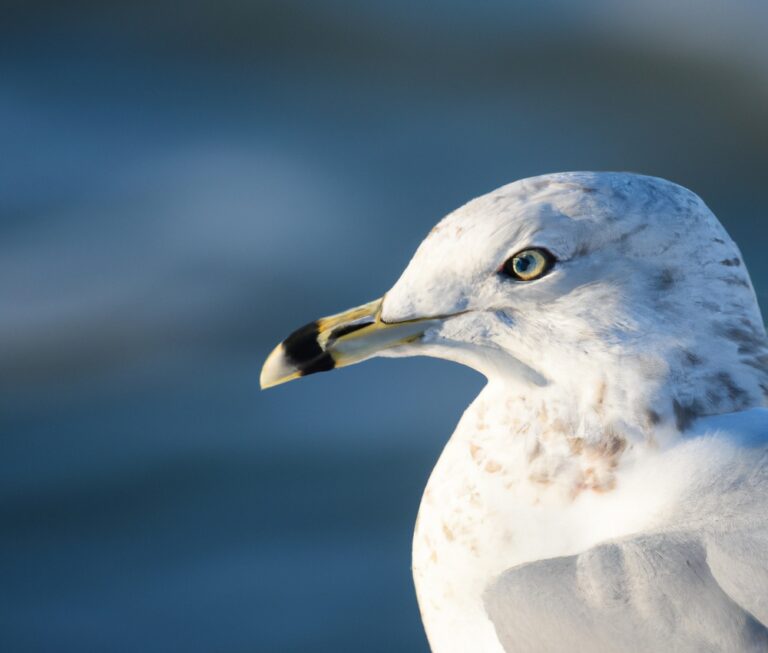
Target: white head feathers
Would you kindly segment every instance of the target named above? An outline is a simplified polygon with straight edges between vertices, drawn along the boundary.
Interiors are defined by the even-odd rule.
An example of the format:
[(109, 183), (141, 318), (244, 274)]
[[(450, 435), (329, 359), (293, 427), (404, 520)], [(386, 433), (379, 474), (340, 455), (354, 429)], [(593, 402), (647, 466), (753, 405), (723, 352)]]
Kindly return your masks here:
[[(422, 243), (403, 275), (383, 300), (382, 320), (392, 322), (435, 316), (456, 315), (432, 328), (417, 347), (391, 350), (388, 355), (425, 354), (454, 359), (477, 368), (492, 380), (499, 375), (524, 382), (557, 387), (556, 394), (567, 396), (576, 414), (598, 407), (623, 422), (638, 420), (651, 426), (670, 418), (681, 431), (698, 415), (727, 412), (762, 404), (768, 389), (768, 345), (756, 298), (739, 250), (701, 199), (686, 189), (662, 179), (623, 173), (560, 173), (518, 181), (469, 202), (442, 220)], [(530, 247), (547, 249), (557, 260), (549, 274), (523, 283), (498, 272), (507, 258)]]

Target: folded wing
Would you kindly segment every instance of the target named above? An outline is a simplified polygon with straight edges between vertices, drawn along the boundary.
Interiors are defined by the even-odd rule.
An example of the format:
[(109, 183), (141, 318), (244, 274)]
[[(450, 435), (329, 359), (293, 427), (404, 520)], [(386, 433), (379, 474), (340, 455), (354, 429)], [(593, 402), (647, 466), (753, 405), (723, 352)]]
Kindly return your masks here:
[(733, 464), (715, 478), (708, 491), (690, 497), (688, 514), (678, 517), (665, 531), (640, 534), (604, 543), (577, 555), (537, 561), (509, 569), (494, 580), (484, 593), (485, 606), (505, 651), (545, 653), (645, 653), (665, 650), (680, 653), (768, 651), (768, 465), (764, 447), (744, 451), (745, 464)]

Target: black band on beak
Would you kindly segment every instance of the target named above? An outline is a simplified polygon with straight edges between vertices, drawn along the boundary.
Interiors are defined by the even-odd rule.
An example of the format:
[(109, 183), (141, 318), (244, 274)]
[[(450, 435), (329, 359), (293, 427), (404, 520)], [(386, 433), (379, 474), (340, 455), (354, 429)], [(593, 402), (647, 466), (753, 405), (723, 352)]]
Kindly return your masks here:
[(286, 358), (298, 369), (301, 376), (331, 370), (335, 367), (335, 363), (331, 355), (324, 351), (318, 342), (319, 326), (318, 321), (313, 321), (291, 333), (283, 344)]

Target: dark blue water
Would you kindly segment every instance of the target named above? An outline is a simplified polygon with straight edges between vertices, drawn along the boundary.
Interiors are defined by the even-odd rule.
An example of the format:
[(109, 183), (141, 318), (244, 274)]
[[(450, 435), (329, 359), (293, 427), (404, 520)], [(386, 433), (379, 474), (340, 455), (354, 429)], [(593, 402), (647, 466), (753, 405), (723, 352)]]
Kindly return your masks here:
[(500, 2), (476, 11), (458, 1), (439, 18), (402, 4), (281, 5), (196, 2), (180, 12), (166, 4), (63, 8), (53, 4), (18, 4), (0, 30), (0, 651), (426, 651), (410, 576), (410, 537), (422, 488), (448, 434), (483, 381), (472, 372), (433, 360), (377, 361), (259, 393), (258, 368), (271, 347), (301, 323), (378, 297), (394, 282), (422, 237), (443, 214), (473, 196), (519, 177), (564, 169), (627, 169), (670, 177), (700, 192), (741, 244), (763, 304), (768, 300), (764, 183), (768, 166), (766, 70), (750, 62), (751, 40), (730, 59), (705, 47), (672, 49), (663, 41), (607, 38), (593, 19), (608, 20), (595, 2), (587, 17), (544, 2), (536, 12), (517, 15)]

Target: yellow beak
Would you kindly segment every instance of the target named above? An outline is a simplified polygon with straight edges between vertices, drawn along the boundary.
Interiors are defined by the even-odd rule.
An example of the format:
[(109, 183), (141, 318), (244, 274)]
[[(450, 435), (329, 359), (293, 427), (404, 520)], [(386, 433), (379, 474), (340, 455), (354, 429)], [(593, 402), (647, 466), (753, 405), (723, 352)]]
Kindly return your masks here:
[(386, 323), (381, 320), (382, 298), (341, 313), (314, 321), (295, 331), (272, 351), (264, 363), (260, 377), (261, 388), (266, 389), (307, 375), (353, 364), (375, 356), (384, 350), (418, 340), (429, 326), (438, 323), (439, 319), (431, 318), (392, 323)]

